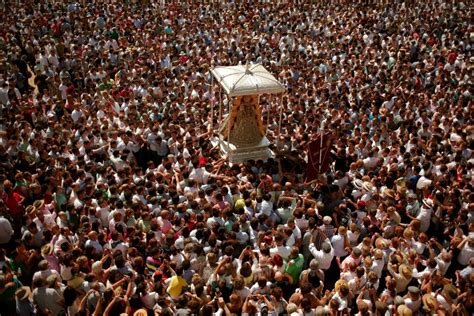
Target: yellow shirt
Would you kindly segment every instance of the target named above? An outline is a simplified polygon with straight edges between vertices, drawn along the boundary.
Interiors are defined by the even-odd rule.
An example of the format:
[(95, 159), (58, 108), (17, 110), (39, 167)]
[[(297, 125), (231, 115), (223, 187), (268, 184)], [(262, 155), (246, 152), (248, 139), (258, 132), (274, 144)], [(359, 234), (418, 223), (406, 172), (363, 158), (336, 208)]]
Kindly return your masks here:
[(183, 288), (187, 286), (187, 283), (182, 277), (174, 275), (171, 279), (167, 290), (168, 294), (173, 298), (175, 298), (181, 295)]

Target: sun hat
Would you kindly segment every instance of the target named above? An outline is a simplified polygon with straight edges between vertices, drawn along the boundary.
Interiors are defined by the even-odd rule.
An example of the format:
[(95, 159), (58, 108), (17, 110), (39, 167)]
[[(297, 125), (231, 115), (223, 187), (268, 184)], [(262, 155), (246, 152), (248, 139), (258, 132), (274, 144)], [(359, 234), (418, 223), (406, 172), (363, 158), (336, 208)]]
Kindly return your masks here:
[(146, 310), (142, 308), (137, 310), (136, 310), (133, 315), (134, 316), (147, 316), (148, 314)]
[(356, 188), (360, 190), (361, 189), (363, 189), (363, 186), (364, 182), (363, 181), (359, 179), (356, 179), (352, 181), (352, 183), (354, 186)]
[(422, 200), (422, 201), (425, 206), (429, 208), (433, 208), (434, 207), (434, 203), (432, 199), (426, 198)]
[(400, 274), (402, 274), (405, 278), (409, 279), (411, 278), (413, 274), (412, 269), (410, 269), (407, 265), (403, 264), (401, 266), (400, 264), (399, 270)]
[(437, 309), (437, 302), (435, 297), (430, 293), (429, 293), (422, 296), (423, 308), (424, 306), (425, 311), (432, 311), (436, 309)]
[(400, 316), (409, 316), (413, 315), (413, 313), (411, 309), (405, 305), (399, 305), (397, 309), (397, 314)]
[(44, 256), (50, 256), (53, 252), (53, 247), (51, 243), (49, 243), (45, 245), (41, 248), (41, 254)]
[(395, 191), (391, 189), (385, 189), (383, 193), (383, 195), (386, 199), (387, 198), (395, 199)]
[(458, 291), (456, 287), (452, 284), (446, 284), (443, 288), (443, 294), (453, 300), (455, 300), (458, 296)]
[(36, 212), (36, 207), (32, 205), (30, 205), (26, 207), (25, 212), (28, 214), (35, 214)]
[(323, 223), (327, 225), (330, 225), (332, 221), (332, 218), (329, 216), (324, 216), (323, 219)]
[(27, 286), (22, 286), (15, 291), (15, 295), (16, 299), (21, 300), (19, 301), (24, 300), (27, 298), (31, 297), (31, 289)]
[(373, 192), (374, 191), (374, 187), (373, 184), (367, 181), (366, 180), (363, 184), (363, 189), (369, 192)]
[(33, 202), (33, 206), (38, 210), (43, 208), (45, 204), (44, 200), (37, 200)]

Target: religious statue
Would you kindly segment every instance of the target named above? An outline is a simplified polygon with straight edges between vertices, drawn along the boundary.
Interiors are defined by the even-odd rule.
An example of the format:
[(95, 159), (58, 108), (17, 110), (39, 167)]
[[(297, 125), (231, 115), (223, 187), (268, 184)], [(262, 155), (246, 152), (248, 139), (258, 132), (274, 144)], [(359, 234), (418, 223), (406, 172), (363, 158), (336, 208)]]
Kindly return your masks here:
[(261, 113), (258, 104), (258, 95), (250, 95), (248, 96), (239, 97), (233, 102), (233, 107), (220, 132), (224, 137), (228, 141), (237, 147), (248, 147), (258, 145), (261, 141), (264, 135), (264, 130), (261, 118)]

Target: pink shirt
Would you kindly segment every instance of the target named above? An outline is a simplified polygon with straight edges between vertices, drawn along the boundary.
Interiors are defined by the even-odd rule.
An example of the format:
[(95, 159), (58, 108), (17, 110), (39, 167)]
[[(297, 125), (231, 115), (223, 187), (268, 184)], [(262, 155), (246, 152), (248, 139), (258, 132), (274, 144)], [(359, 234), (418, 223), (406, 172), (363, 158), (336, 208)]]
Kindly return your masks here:
[(52, 256), (43, 256), (44, 258), (48, 263), (50, 269), (55, 271), (60, 272), (60, 269), (59, 260), (56, 256), (50, 255)]
[(361, 261), (361, 255), (359, 258), (355, 258), (351, 255), (347, 257), (341, 262), (341, 269), (343, 270), (348, 269), (350, 264), (353, 262), (358, 266)]

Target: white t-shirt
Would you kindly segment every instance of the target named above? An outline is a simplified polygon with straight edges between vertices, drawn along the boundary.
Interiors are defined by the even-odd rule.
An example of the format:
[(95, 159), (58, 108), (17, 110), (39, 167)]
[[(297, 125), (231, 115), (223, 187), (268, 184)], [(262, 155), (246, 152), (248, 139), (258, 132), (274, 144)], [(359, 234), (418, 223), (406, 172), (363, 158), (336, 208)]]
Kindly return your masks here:
[(272, 256), (276, 254), (279, 254), (284, 260), (288, 260), (291, 250), (291, 248), (287, 246), (277, 246), (270, 249), (270, 255)]
[(82, 111), (74, 109), (71, 114), (71, 117), (74, 122), (76, 122), (80, 119), (82, 115)]
[(158, 293), (154, 292), (148, 292), (141, 296), (141, 299), (145, 307), (150, 310), (153, 309), (159, 298), (159, 297)]
[(334, 248), (334, 252), (335, 256), (340, 257), (344, 257), (348, 255), (347, 251), (345, 250), (344, 241), (344, 237), (338, 234), (332, 237), (331, 240), (332, 247)]
[(334, 255), (334, 250), (331, 246), (331, 250), (329, 253), (325, 253), (324, 251), (316, 249), (316, 248), (313, 242), (309, 245), (309, 249), (314, 258), (319, 262), (319, 268), (323, 270), (326, 270), (330, 268)]
[(465, 266), (468, 264), (469, 260), (469, 259), (474, 257), (474, 248), (470, 246), (469, 245), (467, 242), (461, 250), (457, 258), (458, 262), (462, 265)]
[(108, 218), (110, 213), (110, 209), (107, 207), (103, 208), (99, 207), (97, 209), (98, 214), (99, 212), (99, 216), (101, 223), (101, 225), (104, 227), (108, 226), (109, 220)]
[(384, 265), (384, 259), (376, 260), (375, 258), (371, 258), (373, 259), (373, 261), (372, 265), (371, 270), (377, 274), (378, 278), (381, 278), (382, 272)]
[(429, 229), (431, 218), (432, 209), (428, 209), (423, 207), (421, 207), (418, 216), (415, 218), (417, 219), (421, 222), (420, 229), (422, 232), (426, 232)]
[(450, 262), (445, 262), (445, 261), (441, 259), (441, 254), (435, 258), (435, 259), (437, 263), (437, 267), (442, 275), (445, 275), (447, 271), (451, 264), (451, 260)]
[(442, 295), (441, 294), (437, 294), (436, 297), (436, 299), (438, 303), (443, 309), (449, 313), (450, 313), (452, 309), (451, 305), (454, 304), (455, 305), (457, 300), (453, 300), (453, 303), (451, 304), (447, 302), (446, 298)]

